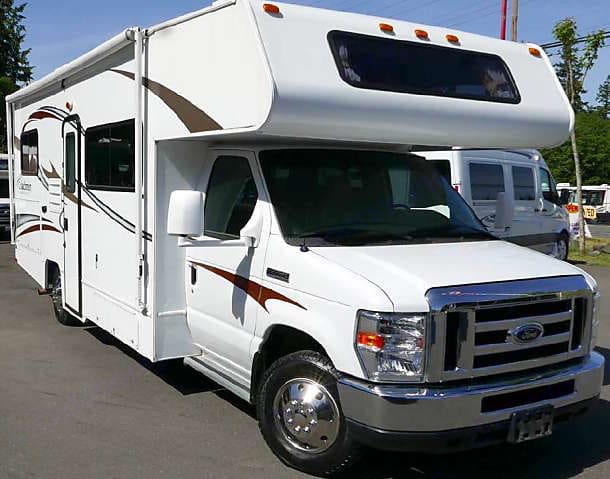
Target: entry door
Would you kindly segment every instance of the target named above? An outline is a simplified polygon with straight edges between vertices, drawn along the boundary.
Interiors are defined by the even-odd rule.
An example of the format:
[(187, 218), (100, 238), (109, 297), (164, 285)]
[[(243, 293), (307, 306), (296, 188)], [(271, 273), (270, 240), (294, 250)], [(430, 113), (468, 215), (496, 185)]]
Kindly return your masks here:
[(262, 231), (260, 244), (254, 248), (243, 246), (205, 246), (189, 248), (186, 267), (188, 320), (194, 342), (206, 350), (206, 359), (238, 375), (249, 378), (250, 363), (249, 354), (250, 345), (254, 335), (257, 315), (265, 312), (259, 301), (262, 282), (262, 275), (270, 223), (267, 204), (262, 196), (261, 182), (252, 152), (228, 151), (216, 155), (206, 186), (201, 189), (205, 191), (204, 228), (205, 239), (227, 241), (239, 239), (241, 229), (255, 216), (262, 218)]
[(63, 297), (66, 308), (78, 317), (82, 317), (82, 291), (81, 280), (82, 274), (81, 251), (81, 211), (80, 207), (81, 193), (81, 138), (79, 132), (80, 124), (77, 117), (68, 117), (64, 123), (63, 132), (64, 159), (63, 166), (64, 178), (62, 187), (63, 209), (64, 259), (64, 270), (62, 280)]

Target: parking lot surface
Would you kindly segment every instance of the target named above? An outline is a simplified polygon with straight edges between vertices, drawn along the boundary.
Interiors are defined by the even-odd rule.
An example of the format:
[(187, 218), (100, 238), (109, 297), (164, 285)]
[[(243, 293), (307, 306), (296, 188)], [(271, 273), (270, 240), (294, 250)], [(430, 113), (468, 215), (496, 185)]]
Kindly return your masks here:
[[(13, 262), (13, 250), (9, 244), (0, 244), (0, 478), (131, 478), (285, 478), (306, 477), (282, 465), (267, 448), (258, 431), (256, 421), (249, 406), (221, 389), (218, 385), (176, 361), (153, 365), (96, 327), (67, 328), (54, 321), (49, 298), (36, 295), (34, 282)], [(578, 421), (558, 429), (551, 438), (517, 446), (502, 446), (452, 455), (433, 456), (367, 451), (363, 462), (346, 477), (379, 479), (404, 478), (452, 479), (457, 478), (610, 478), (610, 370), (607, 366), (601, 400), (596, 408)], [(588, 269), (598, 280), (603, 294), (599, 351), (610, 359), (610, 269)]]

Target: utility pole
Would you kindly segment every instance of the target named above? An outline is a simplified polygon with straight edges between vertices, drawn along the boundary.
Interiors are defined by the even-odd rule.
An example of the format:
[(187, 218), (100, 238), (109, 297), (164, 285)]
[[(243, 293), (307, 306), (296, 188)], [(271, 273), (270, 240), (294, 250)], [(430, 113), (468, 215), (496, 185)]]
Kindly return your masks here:
[(517, 43), (518, 39), (518, 18), (519, 4), (519, 0), (512, 0), (512, 13), (511, 36), (511, 40)]
[(501, 7), (501, 26), (500, 37), (502, 40), (506, 40), (507, 7), (507, 0), (502, 0)]

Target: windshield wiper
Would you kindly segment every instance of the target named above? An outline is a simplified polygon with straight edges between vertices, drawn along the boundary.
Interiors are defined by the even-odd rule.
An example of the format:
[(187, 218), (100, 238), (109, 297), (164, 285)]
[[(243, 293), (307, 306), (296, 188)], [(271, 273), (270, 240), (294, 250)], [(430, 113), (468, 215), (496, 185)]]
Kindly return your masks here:
[(342, 227), (342, 228), (323, 230), (295, 235), (294, 238), (302, 239), (311, 238), (319, 238), (330, 243), (345, 245), (363, 245), (387, 242), (390, 241), (405, 241), (410, 242), (416, 239), (406, 234), (400, 234), (376, 230), (368, 230)]

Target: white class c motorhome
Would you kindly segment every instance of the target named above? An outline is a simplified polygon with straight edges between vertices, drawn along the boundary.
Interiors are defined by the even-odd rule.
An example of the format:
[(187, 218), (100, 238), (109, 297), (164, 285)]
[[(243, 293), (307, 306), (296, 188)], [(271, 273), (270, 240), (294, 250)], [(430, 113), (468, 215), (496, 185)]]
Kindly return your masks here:
[[(448, 150), (416, 152), (436, 164), (441, 172), (469, 204), (489, 231), (500, 238), (520, 245), (529, 247), (562, 260), (566, 260), (569, 252), (570, 230), (569, 216), (558, 193), (555, 181), (548, 166), (539, 152), (535, 150), (472, 150), (456, 148)], [(507, 195), (513, 204), (512, 225), (497, 231), (495, 224), (497, 196), (501, 193)]]
[[(475, 447), (502, 441), (518, 442), (551, 434), (553, 424), (585, 410), (600, 393), (604, 359), (594, 351), (598, 294), (594, 279), (578, 268), (490, 236), (461, 197), (426, 160), (410, 153), (410, 144), (510, 148), (562, 144), (575, 118), (549, 61), (539, 47), (404, 22), (286, 4), (230, 0), (147, 29), (133, 28), (8, 98), (12, 225), (17, 261), (51, 295), (58, 319), (65, 323), (92, 321), (153, 362), (177, 357), (256, 406), (261, 431), (269, 447), (288, 465), (315, 474), (332, 474), (352, 464), (362, 443), (389, 449), (440, 451)], [(496, 220), (498, 228), (511, 225), (509, 200), (502, 198)]]
[(4, 154), (0, 154), (0, 234), (4, 234), (10, 232), (10, 200), (9, 185), (8, 162), (8, 155)]
[[(595, 216), (594, 221), (601, 223), (610, 223), (610, 185), (606, 184), (600, 185), (582, 186), (583, 204), (587, 207), (595, 208)], [(576, 187), (570, 186), (570, 183), (560, 183), (558, 186), (561, 191), (566, 191), (568, 200), (571, 203), (576, 203)]]

